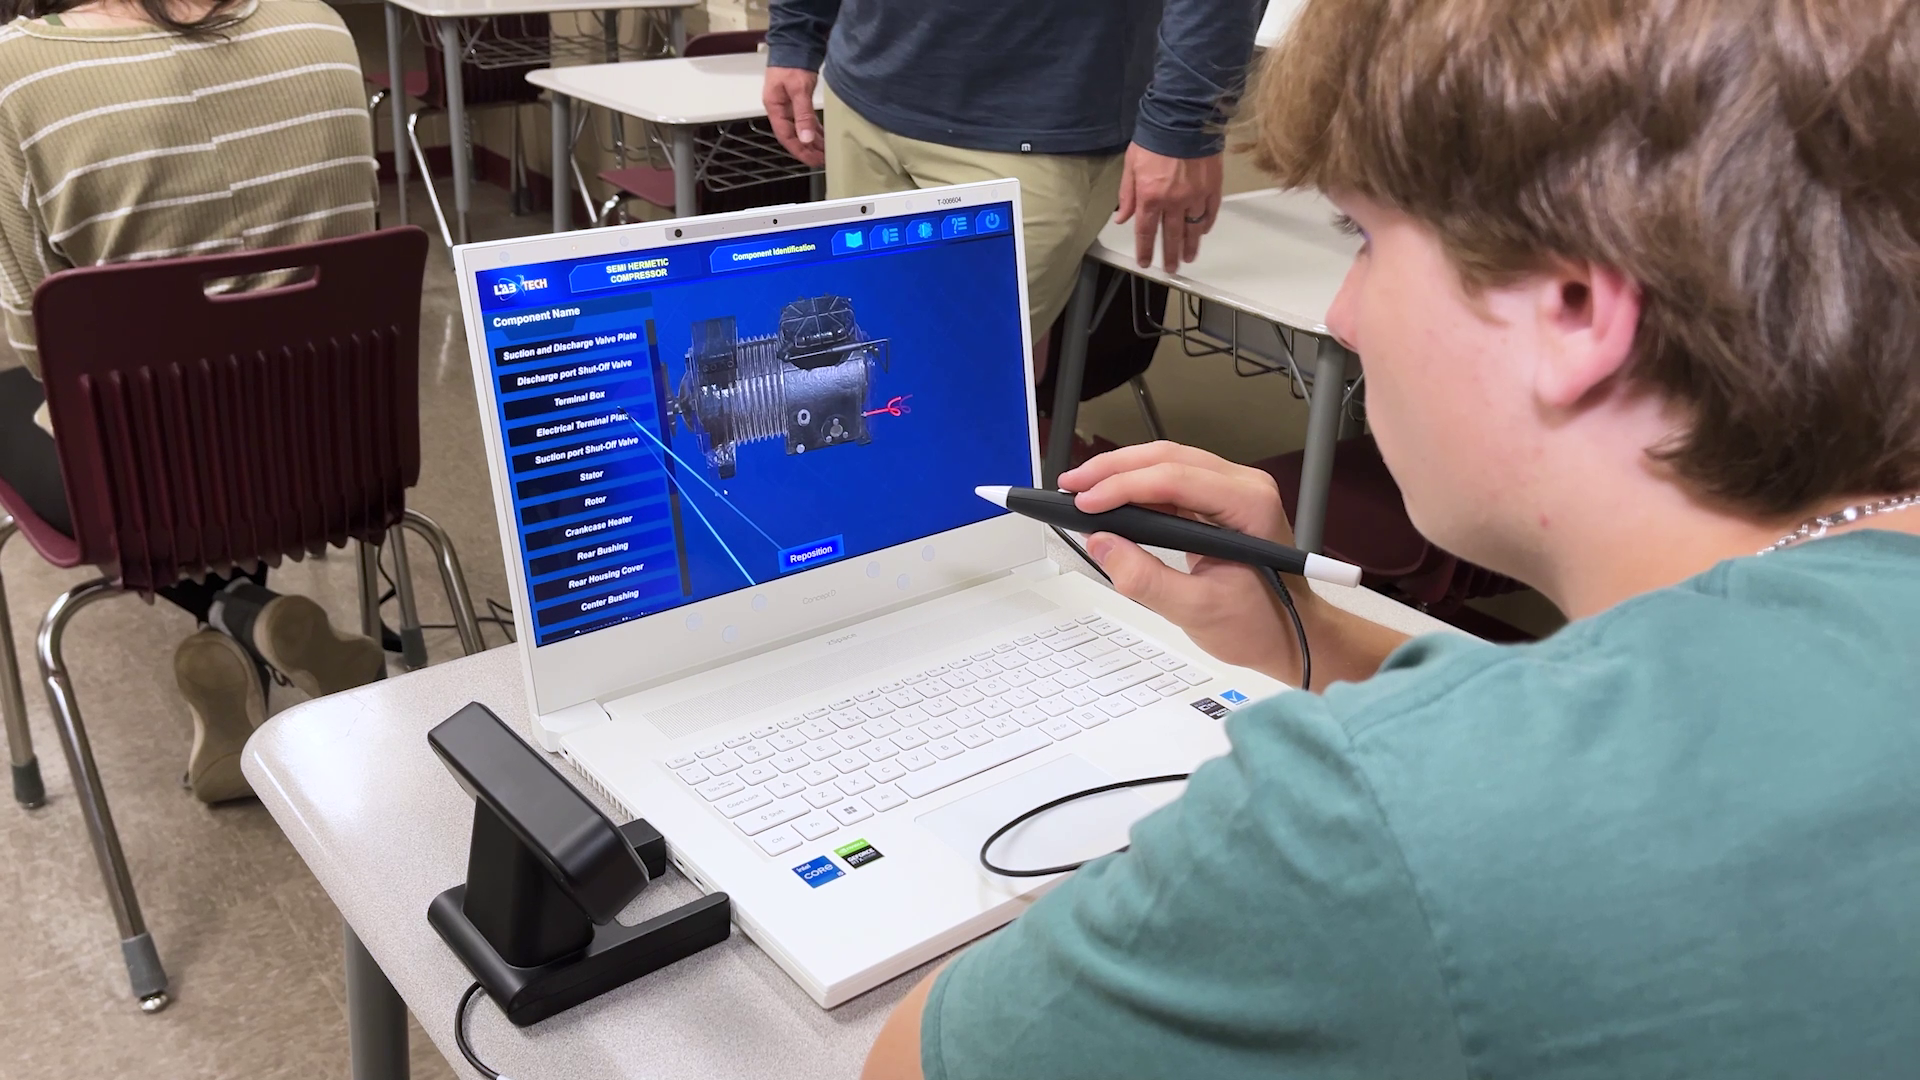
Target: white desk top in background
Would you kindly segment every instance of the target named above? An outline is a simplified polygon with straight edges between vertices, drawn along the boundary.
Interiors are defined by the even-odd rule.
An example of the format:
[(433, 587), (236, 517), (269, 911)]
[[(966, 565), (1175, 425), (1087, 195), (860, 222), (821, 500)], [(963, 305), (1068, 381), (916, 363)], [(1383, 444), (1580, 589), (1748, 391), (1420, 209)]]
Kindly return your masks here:
[(1158, 262), (1143, 270), (1135, 260), (1134, 222), (1103, 227), (1088, 257), (1148, 279), (1317, 336), (1326, 334), (1325, 316), (1362, 241), (1333, 227), (1334, 206), (1315, 192), (1269, 189), (1226, 197), (1212, 231), (1203, 238), (1198, 259), (1168, 276)]
[(701, 0), (392, 0), (397, 6), (421, 15), (438, 18), (481, 18), (511, 15), (628, 9), (667, 9), (699, 7)]
[[(481, 701), (526, 738), (530, 722), (519, 655), (506, 646), (294, 707), (265, 723), (246, 745), (243, 767), (256, 793), (444, 1056), (461, 1061), (452, 1033), (453, 1008), (472, 978), (429, 925), (425, 912), (434, 895), (464, 880), (473, 804), (427, 745), (427, 730), (471, 701)], [(489, 1001), (475, 1005), (469, 1035), (483, 1061), (510, 1076), (591, 1080), (644, 1077), (654, 1080), (852, 1078), (890, 1010), (929, 968), (914, 971), (830, 1011), (821, 1009), (764, 954), (736, 931), (728, 941), (527, 1029), (515, 1029)], [(1412, 635), (1451, 628), (1375, 593), (1313, 584), (1316, 591), (1343, 608)], [(699, 895), (676, 871), (643, 892), (636, 906), (644, 919)], [(1060, 544), (1051, 553), (1065, 565), (1082, 565)]]
[[(767, 55), (757, 52), (693, 58), (677, 58), (542, 69), (528, 73), (528, 82), (577, 100), (654, 123), (679, 126), (719, 123), (766, 116), (762, 95)], [(816, 89), (815, 108), (822, 108), (822, 94)], [(440, 2), (436, 0), (409, 0), (413, 2)]]
[(1271, 47), (1279, 42), (1288, 30), (1305, 0), (1269, 0), (1262, 19), (1256, 31), (1255, 45), (1262, 48)]

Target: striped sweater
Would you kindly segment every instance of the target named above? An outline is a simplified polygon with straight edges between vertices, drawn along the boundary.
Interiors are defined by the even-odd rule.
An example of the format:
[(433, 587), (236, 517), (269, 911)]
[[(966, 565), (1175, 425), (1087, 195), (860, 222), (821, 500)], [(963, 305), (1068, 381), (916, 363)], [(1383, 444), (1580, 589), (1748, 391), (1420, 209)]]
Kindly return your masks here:
[(0, 28), (0, 304), (8, 341), (37, 375), (38, 361), (30, 309), (33, 290), (47, 275), (73, 266), (218, 253), (312, 241), (372, 229), (377, 194), (369, 119), (355, 44), (338, 15), (320, 0), (246, 0), (231, 11), (238, 20), (207, 39), (191, 40), (156, 27), (81, 28), (22, 19)]

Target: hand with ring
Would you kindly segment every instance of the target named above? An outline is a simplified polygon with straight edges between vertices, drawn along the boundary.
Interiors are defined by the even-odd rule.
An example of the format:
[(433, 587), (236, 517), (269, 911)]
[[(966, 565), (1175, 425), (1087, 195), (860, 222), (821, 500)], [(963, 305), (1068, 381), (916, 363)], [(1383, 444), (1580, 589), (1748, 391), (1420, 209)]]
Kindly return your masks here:
[(1187, 160), (1158, 154), (1134, 143), (1126, 150), (1116, 223), (1134, 221), (1137, 263), (1143, 268), (1152, 265), (1156, 236), (1160, 239), (1162, 263), (1167, 273), (1176, 273), (1181, 264), (1196, 259), (1202, 236), (1211, 229), (1219, 209), (1223, 179), (1223, 166), (1221, 154)]

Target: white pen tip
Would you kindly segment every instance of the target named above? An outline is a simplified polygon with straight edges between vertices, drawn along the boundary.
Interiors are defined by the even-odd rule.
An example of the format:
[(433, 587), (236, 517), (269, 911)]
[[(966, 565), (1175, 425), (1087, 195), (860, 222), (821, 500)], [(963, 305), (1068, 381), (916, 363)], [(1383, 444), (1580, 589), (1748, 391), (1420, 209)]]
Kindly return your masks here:
[(1358, 587), (1362, 576), (1362, 569), (1357, 566), (1308, 552), (1306, 556), (1303, 576), (1349, 587)]
[(976, 494), (983, 499), (1005, 509), (1011, 487), (1006, 485), (999, 486), (978, 486), (974, 489)]

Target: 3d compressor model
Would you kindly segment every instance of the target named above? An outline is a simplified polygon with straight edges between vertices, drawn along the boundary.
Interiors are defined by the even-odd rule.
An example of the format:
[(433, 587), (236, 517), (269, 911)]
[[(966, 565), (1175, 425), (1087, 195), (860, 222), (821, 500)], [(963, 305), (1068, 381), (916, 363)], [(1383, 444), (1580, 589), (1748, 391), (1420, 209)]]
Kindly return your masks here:
[(796, 300), (782, 308), (777, 335), (740, 338), (733, 315), (694, 322), (686, 369), (668, 410), (678, 423), (700, 438), (707, 461), (723, 480), (735, 475), (738, 446), (783, 437), (787, 454), (798, 454), (843, 444), (869, 442), (869, 400), (875, 369), (887, 370), (890, 339), (869, 339), (856, 322), (850, 298), (826, 295)]

